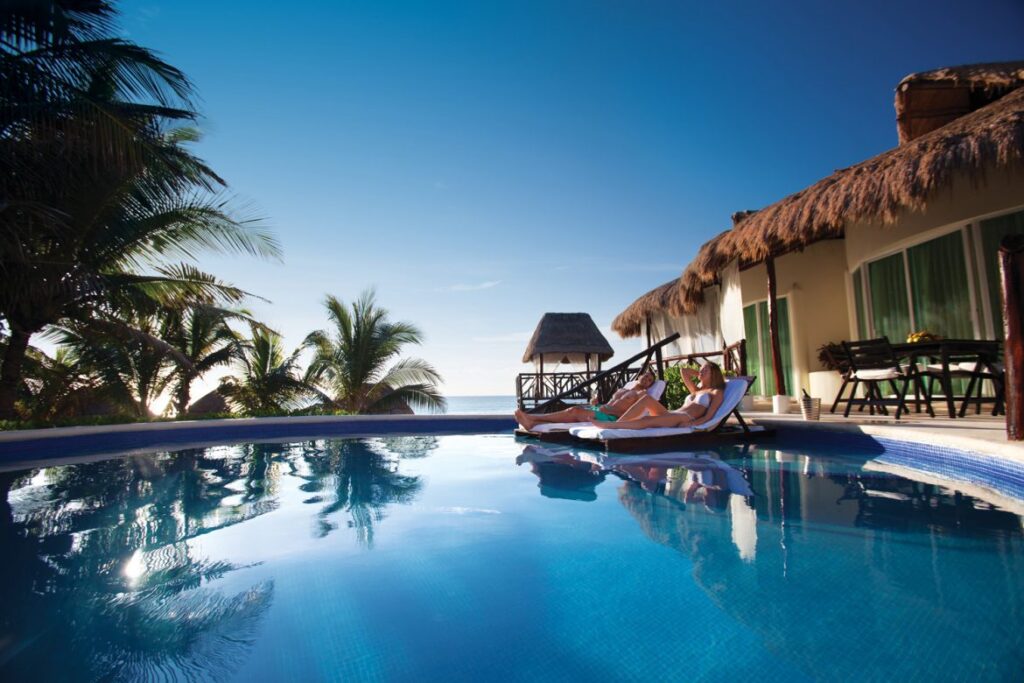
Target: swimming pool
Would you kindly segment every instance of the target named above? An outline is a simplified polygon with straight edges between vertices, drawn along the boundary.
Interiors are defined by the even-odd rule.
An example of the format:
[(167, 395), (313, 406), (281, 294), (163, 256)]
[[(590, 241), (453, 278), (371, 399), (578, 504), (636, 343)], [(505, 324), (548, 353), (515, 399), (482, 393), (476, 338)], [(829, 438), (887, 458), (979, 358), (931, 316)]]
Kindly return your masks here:
[(559, 448), (545, 450), (503, 435), (309, 439), (288, 443), (211, 446), (0, 474), (0, 678), (7, 680), (494, 680), (639, 680), (735, 678), (802, 680), (1018, 680), (1024, 669), (1024, 504), (1008, 496), (970, 495), (899, 464), (899, 454), (825, 443), (618, 459)]

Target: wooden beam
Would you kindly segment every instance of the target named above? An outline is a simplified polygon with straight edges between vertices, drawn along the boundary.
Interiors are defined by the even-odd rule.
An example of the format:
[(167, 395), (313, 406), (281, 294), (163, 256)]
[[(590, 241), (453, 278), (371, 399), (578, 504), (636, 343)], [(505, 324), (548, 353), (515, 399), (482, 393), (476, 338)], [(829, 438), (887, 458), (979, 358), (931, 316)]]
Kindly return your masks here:
[(1004, 238), (999, 249), (1000, 279), (1003, 314), (1005, 361), (1005, 375), (1004, 379), (1007, 434), (1009, 440), (1024, 441), (1024, 320), (1022, 314), (1024, 303), (1024, 235), (1014, 235)]
[(783, 370), (778, 325), (778, 308), (776, 274), (773, 258), (769, 258), (765, 263), (768, 279), (768, 297), (767, 306), (769, 322), (770, 343), (772, 356), (776, 391), (776, 395), (786, 395), (786, 384)]

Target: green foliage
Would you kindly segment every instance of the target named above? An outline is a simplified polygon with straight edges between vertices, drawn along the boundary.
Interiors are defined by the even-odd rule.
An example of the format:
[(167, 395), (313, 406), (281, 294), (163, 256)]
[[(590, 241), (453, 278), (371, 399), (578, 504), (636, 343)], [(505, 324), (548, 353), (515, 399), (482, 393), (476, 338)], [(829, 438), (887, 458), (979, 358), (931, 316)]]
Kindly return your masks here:
[(234, 374), (222, 379), (219, 391), (237, 411), (247, 416), (255, 416), (271, 414), (282, 415), (292, 411), (305, 409), (313, 398), (324, 398), (319, 391), (302, 377), (298, 359), (301, 349), (297, 349), (289, 355), (285, 354), (280, 336), (273, 332), (253, 326), (251, 338), (242, 342), (234, 361)]
[(373, 290), (367, 290), (348, 307), (333, 295), (326, 298), (325, 305), (332, 328), (309, 333), (304, 344), (315, 352), (306, 373), (307, 383), (320, 389), (332, 404), (355, 413), (385, 413), (408, 406), (442, 413), (447, 405), (438, 388), (442, 378), (431, 365), (421, 359), (399, 357), (404, 347), (421, 343), (422, 335), (418, 328), (410, 323), (389, 321), (387, 310), (377, 305)]
[(187, 148), (198, 136), (183, 124), (196, 118), (191, 85), (185, 76), (152, 52), (120, 38), (112, 3), (97, 0), (85, 3), (56, 0), (8, 3), (0, 10), (0, 78), (4, 86), (0, 119), (5, 166), (1, 175), (0, 248), (0, 315), (9, 334), (0, 381), (0, 417), (14, 417), (29, 338), (53, 325), (94, 329), (124, 337), (149, 334), (130, 325), (130, 314), (160, 304), (239, 302), (246, 293), (197, 269), (193, 262), (202, 252), (241, 253), (274, 258), (281, 253), (277, 241), (257, 223), (240, 217), (219, 194), (226, 183)]
[[(681, 407), (685, 399), (690, 393), (682, 379), (679, 365), (666, 368), (665, 373), (666, 388), (664, 395), (664, 400), (667, 407), (671, 410)], [(688, 367), (696, 367), (694, 364)]]
[[(666, 389), (664, 395), (664, 403), (671, 411), (682, 406), (685, 399), (690, 393), (686, 385), (682, 380), (680, 368), (684, 366), (672, 366), (665, 369), (665, 373)], [(727, 378), (736, 376), (736, 373), (731, 371), (723, 371), (723, 375)], [(691, 363), (684, 367), (689, 367), (693, 369), (699, 369), (699, 365)]]

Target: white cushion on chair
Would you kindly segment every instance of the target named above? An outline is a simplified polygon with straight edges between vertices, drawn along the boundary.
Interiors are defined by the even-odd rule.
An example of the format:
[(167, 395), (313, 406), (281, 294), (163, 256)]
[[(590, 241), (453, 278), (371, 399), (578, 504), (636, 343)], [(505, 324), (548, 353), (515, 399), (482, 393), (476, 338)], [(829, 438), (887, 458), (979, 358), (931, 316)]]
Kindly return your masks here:
[[(989, 373), (989, 368), (983, 365), (979, 368), (980, 363), (972, 362), (961, 362), (958, 366), (960, 370), (973, 373), (977, 371), (980, 371), (984, 373)], [(1002, 363), (995, 362), (991, 364), (991, 368), (1000, 373), (1004, 372), (1004, 368)]]
[(884, 369), (871, 369), (859, 370), (854, 373), (854, 378), (867, 381), (874, 381), (896, 379), (902, 379), (904, 376), (899, 372), (892, 368)]

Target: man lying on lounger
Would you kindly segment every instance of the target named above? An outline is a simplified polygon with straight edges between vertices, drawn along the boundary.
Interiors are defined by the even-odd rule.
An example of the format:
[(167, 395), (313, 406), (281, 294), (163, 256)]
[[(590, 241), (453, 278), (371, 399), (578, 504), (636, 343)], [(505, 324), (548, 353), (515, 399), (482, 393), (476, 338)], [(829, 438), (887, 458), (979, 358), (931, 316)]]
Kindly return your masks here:
[[(681, 407), (670, 411), (659, 402), (647, 396), (640, 397), (615, 423), (614, 428), (640, 430), (655, 427), (697, 427), (715, 415), (724, 398), (725, 379), (718, 365), (709, 361), (698, 370), (685, 367), (680, 368), (682, 380), (690, 392)], [(593, 419), (594, 426), (606, 427), (610, 426)]]
[(585, 406), (574, 406), (561, 411), (545, 414), (529, 414), (520, 409), (514, 412), (519, 424), (531, 431), (537, 424), (581, 422), (614, 422), (642, 398), (649, 398), (647, 391), (655, 381), (653, 372), (645, 371), (638, 378), (634, 387), (619, 389), (607, 403)]

